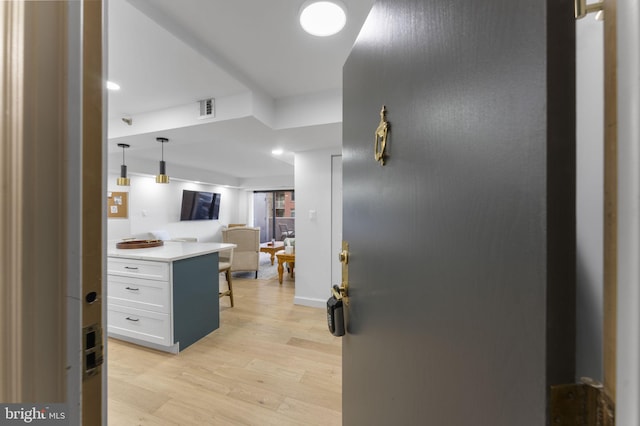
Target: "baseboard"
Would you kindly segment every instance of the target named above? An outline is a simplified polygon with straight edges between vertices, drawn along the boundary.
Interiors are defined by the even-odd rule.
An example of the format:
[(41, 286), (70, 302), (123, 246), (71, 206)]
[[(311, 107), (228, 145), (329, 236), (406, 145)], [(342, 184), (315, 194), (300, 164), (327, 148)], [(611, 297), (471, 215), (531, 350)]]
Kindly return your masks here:
[(170, 346), (166, 346), (150, 342), (145, 341), (135, 338), (117, 333), (113, 332), (108, 332), (108, 337), (147, 347), (161, 351), (170, 353), (175, 354), (179, 354), (179, 342)]
[(312, 307), (321, 308), (326, 308), (326, 305), (327, 301), (323, 299), (319, 299), (300, 297), (296, 296), (295, 298), (294, 296), (294, 304)]

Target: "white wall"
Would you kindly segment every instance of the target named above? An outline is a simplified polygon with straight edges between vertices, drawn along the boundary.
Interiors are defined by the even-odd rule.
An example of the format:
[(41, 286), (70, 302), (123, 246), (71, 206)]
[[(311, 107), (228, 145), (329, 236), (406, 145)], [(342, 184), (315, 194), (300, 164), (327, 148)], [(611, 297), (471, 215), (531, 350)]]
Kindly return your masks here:
[(253, 190), (276, 190), (280, 189), (289, 190), (294, 187), (294, 175), (284, 175), (282, 176), (271, 176), (239, 179), (238, 186), (245, 188), (249, 188)]
[(294, 303), (309, 306), (322, 307), (326, 306), (326, 300), (330, 297), (331, 279), (331, 258), (338, 253), (332, 253), (331, 229), (332, 203), (331, 195), (332, 183), (332, 156), (341, 154), (340, 149), (336, 149), (304, 152), (295, 154), (296, 227), (296, 290)]
[[(147, 238), (150, 231), (161, 229), (168, 231), (172, 238), (195, 237), (200, 241), (221, 241), (221, 228), (230, 223), (253, 223), (253, 192), (249, 189), (229, 188), (217, 185), (198, 184), (174, 179), (167, 185), (156, 184), (154, 177), (128, 173), (132, 184), (128, 187), (116, 185), (118, 174), (110, 173), (108, 177), (108, 191), (128, 192), (129, 211), (126, 219), (108, 218), (108, 241), (130, 237)], [(324, 308), (332, 283), (332, 259), (337, 256), (337, 251), (332, 248), (332, 157), (341, 154), (339, 147), (334, 149), (298, 153), (295, 157), (295, 182), (287, 187), (294, 187), (296, 192), (296, 295), (293, 303)], [(201, 190), (221, 193), (220, 220), (179, 222), (182, 189)], [(315, 218), (310, 217), (310, 211), (315, 211)]]
[[(172, 238), (189, 237), (195, 237), (202, 242), (222, 242), (221, 228), (230, 223), (240, 223), (245, 221), (247, 216), (246, 191), (237, 189), (218, 186), (173, 180), (168, 184), (156, 184), (154, 177), (130, 175), (131, 186), (116, 186), (117, 174), (108, 174), (108, 191), (128, 192), (129, 211), (127, 219), (112, 218), (108, 219), (108, 240), (112, 240), (132, 237), (149, 238), (148, 232), (160, 229), (168, 231)], [(221, 197), (219, 220), (179, 221), (182, 193), (182, 189), (199, 190), (220, 193)]]
[(321, 93), (316, 93), (305, 95), (278, 99), (276, 102), (276, 128), (282, 129), (309, 126), (330, 123), (342, 123), (342, 90), (338, 89), (334, 89)]
[(577, 133), (576, 137), (577, 173), (576, 215), (577, 225), (577, 294), (576, 377), (590, 377), (599, 381), (603, 380), (603, 336), (603, 180), (603, 111), (604, 107), (603, 88), (603, 22), (594, 20), (594, 15), (590, 15), (576, 22), (576, 43)]

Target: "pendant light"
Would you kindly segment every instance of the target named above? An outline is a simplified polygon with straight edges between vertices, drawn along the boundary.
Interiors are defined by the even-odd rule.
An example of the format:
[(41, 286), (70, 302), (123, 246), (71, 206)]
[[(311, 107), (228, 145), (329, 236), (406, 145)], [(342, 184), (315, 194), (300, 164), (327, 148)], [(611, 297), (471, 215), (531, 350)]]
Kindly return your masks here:
[(123, 152), (123, 158), (121, 168), (120, 176), (117, 180), (117, 185), (122, 186), (129, 186), (130, 184), (130, 180), (127, 176), (127, 167), (125, 163), (125, 149), (130, 147), (130, 144), (120, 143), (116, 145), (122, 148)]
[(164, 184), (169, 183), (169, 177), (166, 173), (166, 164), (164, 160), (164, 144), (169, 142), (169, 139), (162, 137), (156, 137), (156, 141), (162, 143), (162, 155), (161, 160), (159, 166), (159, 173), (156, 177), (156, 183), (162, 183)]

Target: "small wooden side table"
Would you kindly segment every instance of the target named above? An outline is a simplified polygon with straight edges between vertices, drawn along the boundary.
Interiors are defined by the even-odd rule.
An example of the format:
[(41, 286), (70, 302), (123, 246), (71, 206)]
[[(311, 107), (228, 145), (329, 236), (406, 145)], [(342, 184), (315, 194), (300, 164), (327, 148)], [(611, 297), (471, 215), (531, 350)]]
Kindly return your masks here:
[(283, 274), (284, 270), (283, 263), (287, 262), (291, 268), (290, 273), (291, 278), (294, 279), (295, 277), (294, 271), (295, 263), (295, 253), (290, 254), (282, 253), (278, 253), (276, 254), (278, 261), (278, 269), (279, 283), (282, 284), (283, 280)]
[(284, 243), (282, 242), (275, 242), (274, 244), (270, 243), (264, 243), (260, 245), (260, 252), (262, 252), (270, 254), (271, 265), (274, 265), (274, 257), (276, 252), (284, 250)]

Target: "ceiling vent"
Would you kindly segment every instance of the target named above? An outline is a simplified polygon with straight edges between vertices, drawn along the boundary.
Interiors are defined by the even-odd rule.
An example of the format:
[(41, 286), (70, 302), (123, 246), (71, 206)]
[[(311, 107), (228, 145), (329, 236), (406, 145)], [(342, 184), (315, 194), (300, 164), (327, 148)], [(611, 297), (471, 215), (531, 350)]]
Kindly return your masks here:
[(199, 119), (211, 118), (215, 118), (215, 100), (212, 98), (208, 99), (202, 100), (199, 101)]

